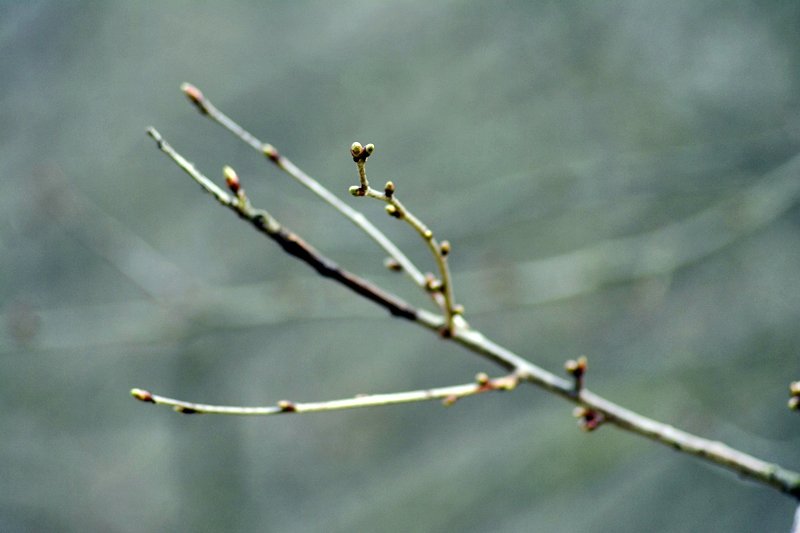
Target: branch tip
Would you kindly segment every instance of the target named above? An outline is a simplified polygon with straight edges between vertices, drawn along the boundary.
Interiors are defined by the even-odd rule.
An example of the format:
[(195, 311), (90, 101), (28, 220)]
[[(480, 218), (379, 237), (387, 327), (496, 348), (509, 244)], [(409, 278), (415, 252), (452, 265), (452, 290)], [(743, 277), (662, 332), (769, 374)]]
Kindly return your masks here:
[(228, 187), (234, 194), (238, 194), (241, 189), (240, 179), (235, 171), (232, 167), (226, 165), (223, 169), (223, 175), (225, 179), (226, 183)]
[(358, 197), (365, 196), (366, 194), (366, 189), (360, 186), (351, 186), (348, 190), (351, 195)]
[(374, 152), (375, 146), (371, 143), (364, 146), (357, 142), (353, 142), (350, 148), (350, 152), (353, 158), (354, 162), (360, 163), (364, 163), (369, 156)]
[(130, 390), (130, 394), (136, 399), (143, 402), (156, 404), (152, 394), (148, 391), (136, 388)]
[(155, 128), (151, 126), (146, 129), (146, 133), (156, 142), (158, 147), (161, 148), (163, 144), (163, 139), (161, 135)]
[(585, 356), (581, 356), (576, 360), (571, 359), (565, 362), (565, 370), (575, 379), (575, 390), (578, 391), (583, 387), (583, 380), (588, 367), (588, 360)]
[(197, 108), (202, 114), (208, 114), (208, 107), (203, 93), (196, 87), (189, 83), (185, 82), (181, 85), (181, 89), (187, 97)]

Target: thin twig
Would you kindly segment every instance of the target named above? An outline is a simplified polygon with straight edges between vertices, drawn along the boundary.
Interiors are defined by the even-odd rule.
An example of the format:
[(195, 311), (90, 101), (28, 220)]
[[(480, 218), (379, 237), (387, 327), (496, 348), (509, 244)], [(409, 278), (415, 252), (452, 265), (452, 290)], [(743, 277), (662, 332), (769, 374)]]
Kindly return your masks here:
[(433, 256), (439, 271), (439, 279), (428, 277), (425, 288), (432, 293), (440, 293), (444, 296), (440, 306), (445, 316), (446, 325), (444, 331), (448, 335), (452, 335), (455, 327), (455, 318), (461, 316), (463, 309), (455, 304), (453, 286), (447, 258), (450, 252), (450, 244), (446, 241), (440, 243), (436, 238), (432, 230), (402, 204), (395, 194), (395, 184), (389, 180), (385, 185), (383, 193), (370, 186), (366, 172), (366, 161), (374, 151), (374, 144), (363, 146), (355, 141), (351, 146), (350, 152), (357, 166), (360, 184), (349, 188), (351, 195), (358, 197), (368, 197), (382, 201), (386, 203), (386, 210), (389, 215), (400, 220), (406, 221), (421, 237)]
[(181, 88), (191, 102), (196, 106), (200, 113), (206, 116), (232, 133), (253, 148), (264, 155), (281, 170), (307, 188), (335, 209), (363, 231), (385, 251), (413, 280), (419, 287), (424, 288), (426, 283), (425, 276), (403, 252), (362, 214), (345, 203), (317, 181), (297, 167), (291, 160), (279, 153), (273, 145), (261, 141), (213, 105), (198, 88), (189, 83), (183, 83)]
[(131, 390), (131, 395), (138, 400), (149, 403), (172, 406), (175, 411), (184, 414), (213, 414), (255, 416), (265, 416), (281, 414), (299, 414), (336, 411), (356, 408), (382, 406), (437, 400), (442, 400), (445, 406), (450, 406), (460, 399), (491, 391), (509, 391), (514, 389), (519, 381), (517, 376), (513, 374), (491, 380), (484, 374), (478, 374), (474, 383), (445, 387), (396, 393), (361, 395), (351, 398), (317, 402), (300, 403), (284, 400), (272, 406), (253, 407), (210, 405), (183, 401), (162, 396), (137, 388)]
[(397, 297), (382, 290), (364, 279), (341, 268), (334, 262), (321, 254), (297, 235), (284, 227), (266, 211), (253, 208), (243, 193), (234, 198), (201, 173), (187, 160), (173, 149), (154, 128), (148, 128), (147, 132), (156, 142), (158, 147), (220, 203), (234, 211), (242, 218), (249, 221), (255, 228), (277, 242), (285, 251), (312, 266), (319, 274), (336, 280), (368, 299), (372, 300), (387, 309), (391, 314), (414, 320), (420, 312), (416, 309)]
[[(600, 416), (602, 420), (680, 451), (706, 460), (778, 490), (800, 500), (800, 474), (773, 463), (769, 463), (734, 449), (720, 442), (705, 439), (643, 416), (605, 399), (585, 388), (576, 391), (574, 383), (549, 372), (490, 340), (478, 331), (465, 328), (457, 328), (450, 337), (453, 341), (511, 371), (522, 380), (527, 381), (564, 398)], [(200, 173), (186, 160), (172, 149), (152, 127), (148, 132), (157, 142), (157, 146), (208, 192), (279, 244), (289, 253), (309, 264), (321, 274), (336, 280), (362, 296), (369, 299), (390, 310), (392, 314), (415, 322), (438, 333), (444, 323), (443, 317), (414, 308), (356, 275), (343, 271), (330, 260), (312, 248), (295, 235), (285, 230), (263, 211), (252, 208), (244, 197), (236, 201)]]

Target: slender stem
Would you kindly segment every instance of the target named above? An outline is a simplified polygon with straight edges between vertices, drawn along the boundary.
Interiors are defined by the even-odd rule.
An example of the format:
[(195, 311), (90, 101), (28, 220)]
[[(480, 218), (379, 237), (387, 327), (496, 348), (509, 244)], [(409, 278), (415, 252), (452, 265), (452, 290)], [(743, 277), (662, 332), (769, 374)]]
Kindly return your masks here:
[(281, 414), (299, 414), (334, 411), (357, 408), (381, 406), (437, 400), (442, 400), (446, 406), (450, 406), (460, 399), (487, 392), (514, 390), (519, 380), (514, 374), (493, 379), (479, 373), (474, 383), (437, 388), (385, 394), (361, 395), (352, 398), (315, 402), (298, 403), (284, 400), (272, 406), (256, 407), (211, 405), (183, 401), (162, 396), (137, 388), (131, 390), (131, 395), (138, 400), (149, 403), (172, 406), (175, 411), (184, 414), (213, 414), (255, 416), (265, 416)]
[(391, 257), (395, 260), (417, 285), (424, 288), (426, 281), (424, 275), (402, 251), (361, 213), (342, 201), (316, 180), (304, 172), (285, 156), (281, 155), (275, 147), (268, 143), (264, 143), (214, 106), (203, 94), (199, 89), (188, 83), (184, 83), (181, 88), (190, 100), (198, 109), (204, 115), (223, 127), (259, 152), (263, 154), (280, 169), (307, 188), (335, 209), (363, 231)]
[[(394, 192), (394, 185), (391, 181), (386, 184), (385, 192), (381, 192), (370, 186), (366, 173), (366, 163), (367, 159), (374, 149), (374, 145), (369, 145), (365, 148), (358, 143), (354, 143), (351, 147), (351, 152), (356, 162), (359, 174), (359, 186), (350, 188), (351, 194), (376, 199), (387, 203), (387, 213), (396, 218), (406, 221), (422, 238), (435, 260), (440, 278), (440, 286), (435, 289), (429, 283), (426, 287), (432, 295), (442, 294), (442, 298), (438, 302), (445, 316), (445, 331), (448, 335), (452, 335), (455, 328), (455, 318), (460, 315), (455, 302), (452, 279), (449, 268), (447, 257), (449, 250), (445, 251), (441, 244), (435, 237), (434, 233), (399, 200)], [(467, 324), (462, 321), (463, 326)]]
[[(457, 328), (452, 333), (451, 340), (509, 370), (522, 381), (526, 381), (562, 397), (573, 403), (600, 414), (605, 422), (663, 444), (681, 452), (703, 459), (778, 490), (800, 500), (800, 473), (782, 467), (759, 459), (719, 442), (699, 437), (636, 413), (583, 388), (576, 390), (574, 382), (560, 377), (530, 362), (511, 351), (491, 341), (478, 331), (466, 328)], [(220, 202), (233, 210), (279, 244), (288, 253), (309, 264), (322, 275), (340, 282), (358, 294), (388, 309), (393, 315), (413, 321), (437, 333), (444, 324), (443, 317), (413, 307), (356, 275), (342, 270), (329, 259), (318, 252), (292, 233), (285, 230), (264, 211), (253, 209), (243, 196), (236, 201), (196, 170), (194, 166), (172, 149), (152, 127), (148, 132), (156, 141), (159, 148), (208, 192)]]
[(234, 211), (242, 218), (248, 221), (258, 230), (279, 244), (286, 252), (307, 263), (321, 275), (336, 280), (357, 293), (387, 309), (392, 315), (405, 317), (413, 320), (420, 311), (411, 306), (399, 298), (385, 291), (366, 280), (340, 267), (333, 261), (321, 254), (297, 235), (284, 227), (266, 211), (253, 208), (242, 190), (237, 198), (232, 197), (200, 172), (188, 161), (171, 147), (153, 127), (146, 131), (156, 142), (159, 149), (166, 154), (207, 192), (213, 196), (223, 205)]

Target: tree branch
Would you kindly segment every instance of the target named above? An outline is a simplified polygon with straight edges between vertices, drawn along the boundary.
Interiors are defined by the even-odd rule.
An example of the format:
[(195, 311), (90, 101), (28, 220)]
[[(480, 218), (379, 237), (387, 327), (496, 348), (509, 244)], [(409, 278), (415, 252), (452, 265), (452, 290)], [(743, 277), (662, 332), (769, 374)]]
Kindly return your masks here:
[(194, 403), (156, 395), (148, 391), (136, 388), (131, 390), (131, 395), (138, 400), (149, 403), (172, 406), (176, 412), (184, 414), (214, 414), (252, 416), (266, 416), (280, 414), (299, 414), (336, 411), (356, 408), (382, 406), (437, 400), (442, 400), (445, 406), (450, 406), (460, 399), (491, 391), (509, 391), (515, 388), (519, 380), (517, 376), (513, 374), (491, 380), (485, 373), (477, 375), (474, 383), (422, 390), (383, 394), (361, 395), (351, 398), (317, 402), (298, 403), (285, 400), (279, 401), (275, 406), (255, 407), (225, 406)]
[[(239, 138), (254, 149), (265, 156), (281, 170), (304, 186), (335, 209), (368, 235), (375, 242), (408, 274), (419, 287), (425, 288), (426, 278), (407, 256), (360, 212), (350, 207), (317, 181), (297, 167), (291, 160), (279, 153), (273, 145), (261, 141), (213, 105), (198, 88), (189, 83), (183, 83), (181, 89), (202, 115), (206, 116)], [(441, 306), (438, 294), (432, 294), (432, 298)]]
[(413, 320), (420, 312), (407, 303), (375, 286), (366, 280), (343, 269), (334, 262), (321, 254), (297, 235), (285, 228), (266, 211), (253, 208), (246, 196), (243, 189), (239, 189), (235, 196), (231, 196), (201, 173), (187, 160), (173, 149), (154, 128), (148, 128), (147, 132), (156, 142), (159, 149), (166, 154), (207, 192), (213, 196), (219, 203), (235, 212), (242, 218), (248, 221), (259, 231), (278, 243), (286, 252), (308, 264), (323, 276), (336, 280), (362, 296), (386, 308), (391, 314)]
[[(480, 332), (465, 328), (456, 328), (449, 339), (511, 371), (521, 380), (527, 381), (570, 401), (582, 408), (577, 414), (582, 417), (584, 429), (594, 429), (604, 423), (610, 423), (620, 428), (643, 436), (677, 450), (703, 459), (800, 499), (800, 474), (741, 452), (721, 443), (699, 437), (643, 416), (607, 400), (577, 384), (549, 372), (484, 337)], [(354, 274), (345, 271), (283, 227), (265, 211), (253, 209), (238, 182), (227, 175), (228, 184), (235, 196), (230, 196), (197, 171), (192, 165), (170, 147), (152, 127), (148, 132), (157, 142), (157, 146), (218, 201), (238, 214), (279, 244), (285, 251), (309, 264), (322, 275), (336, 280), (362, 296), (377, 303), (395, 315), (415, 322), (434, 331), (439, 331), (446, 321), (443, 317), (417, 309)]]
[[(390, 181), (386, 182), (383, 193), (369, 186), (365, 168), (368, 157), (374, 152), (374, 144), (369, 144), (365, 147), (355, 141), (351, 146), (350, 152), (358, 168), (360, 185), (350, 187), (349, 192), (355, 197), (367, 197), (386, 202), (386, 213), (397, 219), (406, 221), (421, 237), (433, 256), (439, 271), (439, 280), (432, 275), (426, 277), (425, 289), (431, 293), (440, 293), (444, 300), (439, 302), (445, 317), (445, 326), (443, 333), (449, 336), (453, 334), (456, 324), (456, 318), (461, 318), (464, 308), (455, 304), (453, 286), (447, 259), (451, 248), (449, 242), (445, 241), (441, 243), (436, 239), (433, 232), (417, 217), (410, 212), (399, 200), (395, 194), (395, 184)], [(466, 328), (466, 323), (462, 320), (458, 325)]]

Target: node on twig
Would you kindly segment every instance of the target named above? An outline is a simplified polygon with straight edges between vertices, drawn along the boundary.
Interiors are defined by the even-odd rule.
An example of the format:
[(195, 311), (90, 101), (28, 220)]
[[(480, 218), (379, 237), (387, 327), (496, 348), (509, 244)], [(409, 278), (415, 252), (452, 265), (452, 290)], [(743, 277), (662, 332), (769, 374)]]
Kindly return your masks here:
[(601, 412), (581, 406), (575, 408), (572, 415), (578, 418), (578, 425), (583, 431), (590, 432), (595, 430), (605, 422), (605, 417)]
[(238, 195), (241, 189), (241, 186), (239, 178), (234, 169), (229, 166), (225, 166), (223, 170), (223, 174), (227, 185), (230, 191), (235, 194)]
[(391, 257), (384, 258), (384, 266), (389, 270), (395, 272), (402, 272), (403, 269), (401, 264), (395, 259)]
[(583, 388), (583, 384), (584, 376), (588, 367), (588, 360), (586, 356), (581, 356), (576, 360), (571, 359), (565, 362), (565, 370), (575, 379), (575, 391), (578, 392)]

